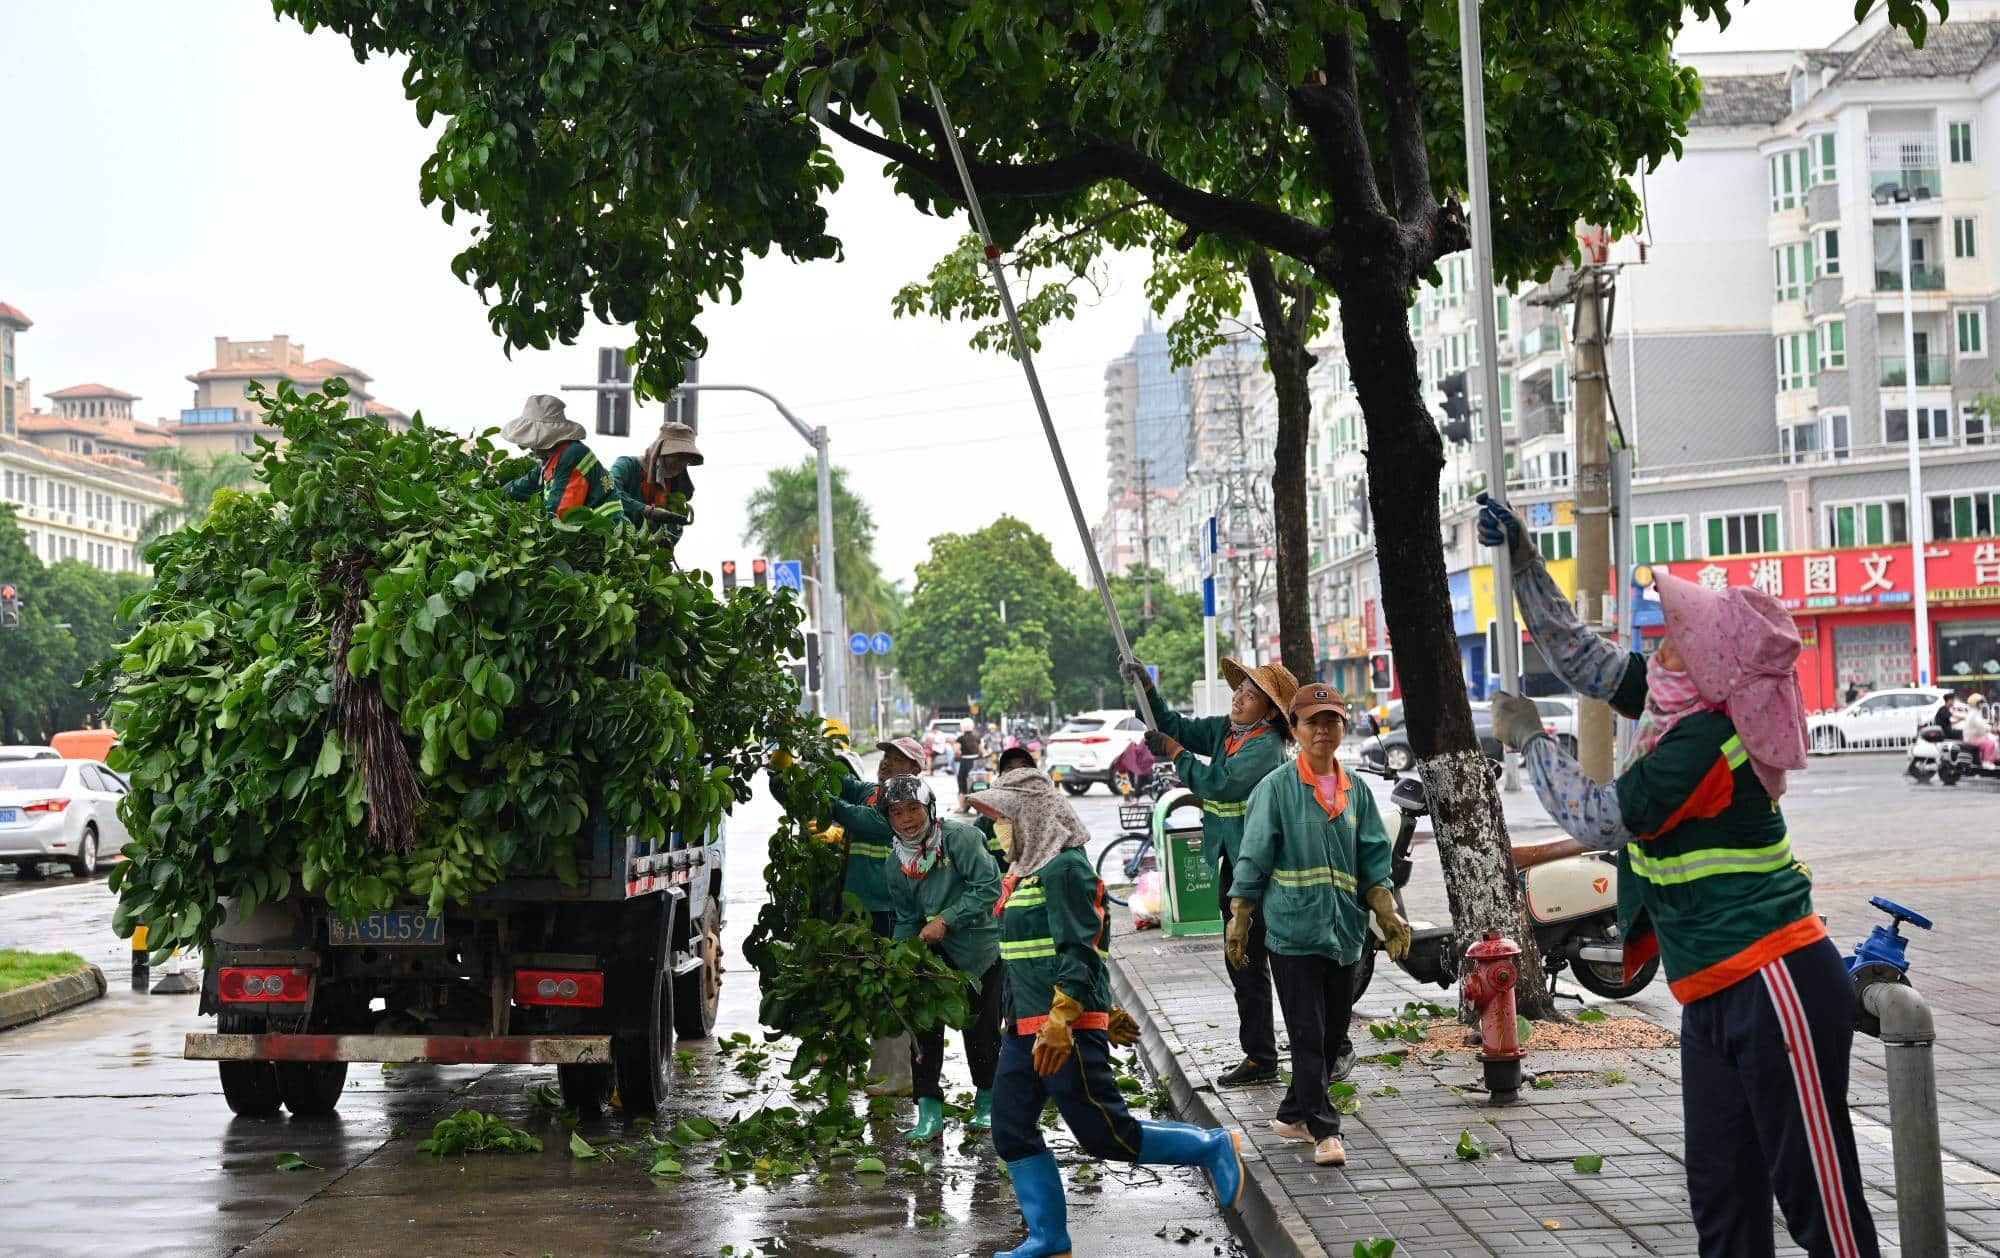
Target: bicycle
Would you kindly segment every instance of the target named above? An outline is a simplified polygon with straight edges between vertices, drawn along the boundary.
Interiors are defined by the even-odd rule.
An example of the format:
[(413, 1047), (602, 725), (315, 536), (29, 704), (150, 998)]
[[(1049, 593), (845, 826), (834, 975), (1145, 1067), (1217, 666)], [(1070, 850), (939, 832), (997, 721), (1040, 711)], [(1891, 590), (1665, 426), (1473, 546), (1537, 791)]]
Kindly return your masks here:
[(1121, 800), (1119, 807), (1121, 835), (1107, 844), (1099, 853), (1096, 863), (1097, 876), (1104, 885), (1107, 898), (1117, 905), (1125, 906), (1140, 874), (1154, 861), (1153, 814), (1155, 802), (1178, 783), (1170, 764), (1157, 764), (1146, 789)]

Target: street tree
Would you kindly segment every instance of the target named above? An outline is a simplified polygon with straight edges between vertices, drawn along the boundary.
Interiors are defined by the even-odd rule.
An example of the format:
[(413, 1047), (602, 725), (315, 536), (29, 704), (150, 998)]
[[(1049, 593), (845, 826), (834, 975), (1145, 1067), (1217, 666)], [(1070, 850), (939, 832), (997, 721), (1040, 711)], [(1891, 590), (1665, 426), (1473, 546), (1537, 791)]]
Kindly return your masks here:
[(205, 513), (218, 490), (241, 488), (252, 483), (252, 464), (241, 456), (228, 453), (214, 453), (205, 457), (193, 454), (177, 446), (152, 452), (147, 461), (155, 468), (169, 473), (178, 488), (181, 503), (158, 511), (145, 521), (138, 533), (136, 544), (140, 549), (156, 538), (181, 527)]
[(83, 727), (98, 719), (102, 705), (79, 686), (88, 668), (107, 658), (131, 627), (118, 613), (120, 602), (147, 587), (146, 579), (136, 574), (108, 574), (74, 559), (45, 566), (33, 553), (11, 507), (0, 505), (0, 585), (14, 585), (22, 608), (19, 626), (0, 630), (0, 742), (42, 743), (59, 730)]
[[(823, 201), (842, 179), (827, 132), (886, 162), (897, 191), (926, 212), (952, 214), (963, 200), (930, 92), (948, 100), (996, 236), (1010, 243), (1038, 225), (1080, 226), (1098, 188), (1125, 189), (1156, 206), (1195, 240), (1210, 236), (1293, 261), (1334, 296), (1366, 432), (1383, 606), (1409, 711), (1412, 741), (1431, 800), (1453, 918), (1462, 940), (1489, 926), (1529, 942), (1497, 796), (1473, 732), (1447, 600), (1438, 493), (1443, 441), (1424, 401), (1405, 311), (1416, 282), (1469, 242), (1464, 210), (1451, 191), (1464, 183), (1455, 5), (1449, 0), (1351, 0), (1308, 5), (1219, 4), (1194, 0), (1094, 0), (1057, 8), (1011, 0), (895, 0), (849, 7), (752, 0), (732, 4), (563, 1), (481, 8), (478, 21), (429, 0), (274, 0), (278, 11), (347, 35), (357, 55), (406, 55), (405, 88), (424, 126), (446, 117), (418, 185), (425, 201), (478, 216), (475, 240), (452, 264), (488, 301), (491, 324), (514, 347), (574, 341), (590, 315), (635, 326), (641, 386), (661, 395), (704, 343), (693, 325), (704, 301), (740, 295), (745, 254), (838, 257)], [(1626, 231), (1639, 214), (1629, 176), (1677, 151), (1700, 90), (1694, 70), (1674, 64), (1671, 41), (1690, 17), (1728, 19), (1730, 0), (1496, 0), (1483, 6), (1494, 241), (1500, 280), (1540, 275), (1574, 252), (1579, 221)], [(1550, 1011), (1539, 959), (1528, 945), (1521, 992), (1530, 1015)], [(1890, 17), (1920, 39), (1937, 0), (1888, 0)]]
[(1053, 671), (1047, 647), (1030, 640), (1031, 635), (1021, 634), (1010, 645), (990, 647), (986, 652), (980, 670), (981, 688), (986, 706), (996, 712), (1014, 714), (1035, 714), (1040, 712), (1053, 696)]
[[(835, 467), (830, 470), (833, 525), (837, 549), (836, 582), (844, 602), (849, 628), (871, 633), (896, 629), (901, 600), (897, 589), (884, 578), (874, 554), (876, 525), (869, 505), (849, 485), (845, 468)], [(810, 458), (798, 464), (773, 468), (747, 500), (743, 542), (757, 547), (769, 559), (803, 559), (809, 572), (814, 569), (819, 547), (818, 487), (815, 463)]]

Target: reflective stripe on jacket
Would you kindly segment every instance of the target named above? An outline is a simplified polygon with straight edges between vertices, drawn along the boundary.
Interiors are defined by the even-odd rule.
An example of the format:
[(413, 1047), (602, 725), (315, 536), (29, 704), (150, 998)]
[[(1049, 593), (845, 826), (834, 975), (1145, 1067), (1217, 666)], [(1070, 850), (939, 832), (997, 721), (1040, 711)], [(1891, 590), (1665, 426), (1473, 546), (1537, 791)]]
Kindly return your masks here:
[(1185, 748), (1172, 762), (1182, 782), (1202, 800), (1203, 856), (1213, 870), (1225, 855), (1234, 864), (1241, 841), (1248, 801), (1254, 788), (1285, 759), (1287, 747), (1283, 736), (1269, 725), (1245, 737), (1232, 736), (1229, 717), (1189, 718), (1173, 710), (1150, 688), (1147, 695), (1159, 730)]
[(1109, 949), (1110, 929), (1104, 887), (1081, 848), (1063, 850), (1032, 876), (1006, 881), (997, 911), (1000, 927), (999, 951), (1006, 977), (1005, 1015), (1018, 1035), (1037, 1032), (1047, 1019), (1057, 987), (1079, 1003), (1084, 1012), (1073, 1025), (1077, 1029), (1104, 1029), (1111, 1003), (1105, 959)]
[(1252, 793), (1228, 897), (1262, 901), (1269, 951), (1283, 956), (1322, 955), (1344, 965), (1356, 962), (1369, 938), (1366, 907), (1361, 895), (1369, 888), (1390, 884), (1391, 847), (1371, 792), (1335, 767), (1347, 795), (1343, 806), (1325, 798), (1303, 756), (1267, 776)]

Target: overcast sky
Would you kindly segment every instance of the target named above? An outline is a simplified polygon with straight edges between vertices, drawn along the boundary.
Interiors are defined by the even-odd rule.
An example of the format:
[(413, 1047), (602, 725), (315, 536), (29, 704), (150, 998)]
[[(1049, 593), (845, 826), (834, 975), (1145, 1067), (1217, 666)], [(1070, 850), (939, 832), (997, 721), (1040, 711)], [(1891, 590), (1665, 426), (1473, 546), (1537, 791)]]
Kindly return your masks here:
[[(447, 264), (466, 238), (417, 201), (417, 169), (431, 145), (402, 96), (396, 64), (356, 64), (343, 39), (275, 20), (261, 0), (4, 0), (0, 20), (12, 113), (0, 223), (0, 296), (36, 321), (18, 343), (18, 370), (32, 378), (37, 407), (51, 390), (93, 380), (141, 394), (141, 416), (173, 416), (192, 399), (188, 374), (211, 365), (213, 336), (255, 340), (279, 333), (372, 374), (378, 398), (465, 430), (505, 421), (529, 394), (592, 378), (595, 346), (621, 343), (609, 328), (571, 348), (505, 357), (474, 292), (453, 279)], [(831, 432), (835, 456), (874, 508), (884, 570), (907, 581), (933, 533), (977, 528), (1007, 510), (1036, 524), (1074, 568), (1083, 558), (1018, 368), (1008, 358), (972, 352), (962, 326), (890, 317), (890, 295), (949, 248), (963, 227), (919, 214), (892, 194), (875, 158), (842, 146), (848, 179), (830, 205), (833, 231), (845, 242), (844, 264), (750, 260), (743, 303), (707, 311), (704, 381), (756, 383)], [(1109, 291), (1049, 337), (1038, 364), (1089, 520), (1103, 508), (1102, 369), (1130, 343), (1146, 313), (1138, 264), (1116, 268)], [(706, 566), (747, 554), (739, 505), (772, 465), (805, 457), (809, 449), (759, 400), (703, 397), (698, 522), (681, 546), (685, 562)], [(1756, 0), (1724, 35), (1691, 34), (1684, 47), (1758, 48), (1827, 42), (1846, 27), (1847, 0)], [(635, 442), (592, 438), (605, 460), (641, 447), (660, 417), (656, 403), (634, 422)], [(590, 397), (576, 394), (571, 409), (589, 427)]]

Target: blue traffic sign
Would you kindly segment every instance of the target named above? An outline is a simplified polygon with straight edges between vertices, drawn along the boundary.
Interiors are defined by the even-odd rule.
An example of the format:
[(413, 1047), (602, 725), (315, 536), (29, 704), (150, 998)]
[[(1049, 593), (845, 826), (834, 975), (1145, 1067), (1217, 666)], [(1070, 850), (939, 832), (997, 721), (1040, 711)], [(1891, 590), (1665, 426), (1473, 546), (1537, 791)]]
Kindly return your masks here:
[(802, 593), (802, 561), (786, 561), (780, 560), (772, 563), (770, 567), (771, 584), (774, 589), (786, 589)]
[(1149, 664), (1145, 666), (1150, 680), (1153, 685), (1157, 687), (1159, 680), (1159, 668), (1155, 665)]
[(850, 653), (857, 656), (866, 656), (870, 650), (870, 640), (867, 634), (857, 632), (852, 635), (849, 640)]
[(890, 653), (892, 645), (892, 638), (887, 632), (877, 632), (869, 642), (875, 654), (884, 655)]

